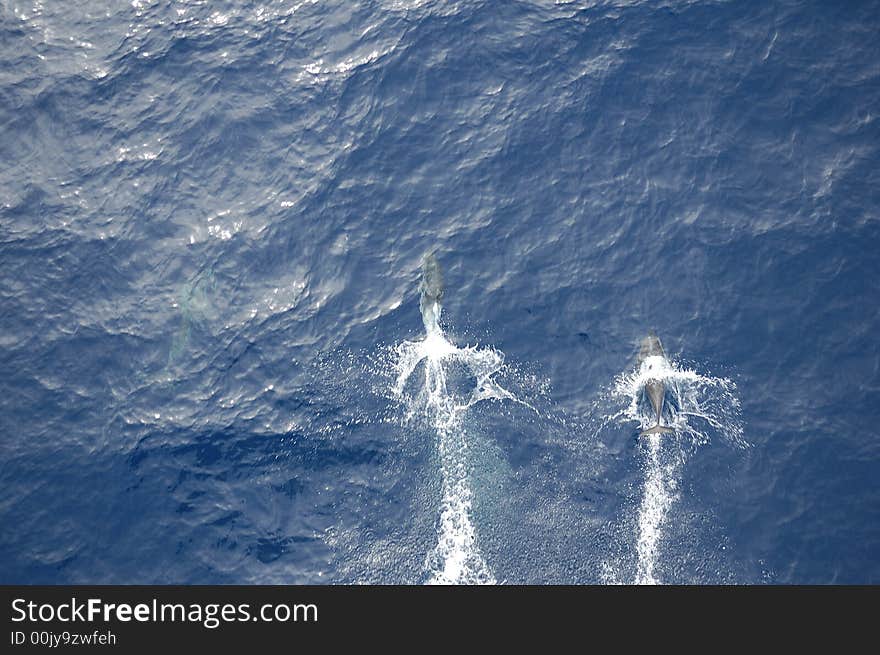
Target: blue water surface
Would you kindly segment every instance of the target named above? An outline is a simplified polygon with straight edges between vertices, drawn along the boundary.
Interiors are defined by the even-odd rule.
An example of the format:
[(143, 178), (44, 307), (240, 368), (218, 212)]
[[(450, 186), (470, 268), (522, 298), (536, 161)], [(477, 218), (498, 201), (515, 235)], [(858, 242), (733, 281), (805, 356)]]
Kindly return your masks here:
[(632, 366), (638, 338), (655, 328), (671, 357), (735, 383), (745, 449), (717, 434), (687, 449), (657, 549), (657, 578), (670, 583), (880, 583), (880, 38), (880, 3), (868, 2), (302, 0), (227, 2), (9, 1), (0, 6), (0, 579), (10, 583), (424, 583), (425, 559), (438, 540), (440, 485), (436, 434), (393, 401), (391, 347), (423, 333), (418, 300), (419, 266), (425, 251), (436, 250), (446, 282), (442, 323), (451, 342), (498, 349), (510, 366), (507, 384), (536, 408), (496, 400), (475, 405), (462, 429), (471, 441), (472, 517), (483, 557), (499, 583), (632, 582), (646, 464), (636, 425), (605, 423), (607, 389)]

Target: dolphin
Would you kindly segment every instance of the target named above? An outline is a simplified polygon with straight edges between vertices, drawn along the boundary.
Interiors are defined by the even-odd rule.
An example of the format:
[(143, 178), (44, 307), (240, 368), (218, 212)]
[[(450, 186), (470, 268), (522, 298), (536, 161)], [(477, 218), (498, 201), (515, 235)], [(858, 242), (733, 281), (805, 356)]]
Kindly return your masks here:
[(440, 266), (433, 252), (429, 252), (422, 258), (420, 289), (421, 294), (420, 303), (420, 308), (425, 326), (429, 331), (436, 328), (439, 320), (441, 309), (441, 302), (443, 294), (443, 281)]
[[(661, 433), (671, 433), (675, 431), (671, 428), (661, 425), (661, 420), (665, 397), (665, 386), (662, 380), (658, 378), (649, 378), (644, 386), (651, 404), (656, 414), (656, 425), (640, 432), (640, 436)], [(665, 360), (666, 356), (659, 339), (653, 331), (641, 341), (638, 359), (639, 367), (649, 357), (660, 357)]]

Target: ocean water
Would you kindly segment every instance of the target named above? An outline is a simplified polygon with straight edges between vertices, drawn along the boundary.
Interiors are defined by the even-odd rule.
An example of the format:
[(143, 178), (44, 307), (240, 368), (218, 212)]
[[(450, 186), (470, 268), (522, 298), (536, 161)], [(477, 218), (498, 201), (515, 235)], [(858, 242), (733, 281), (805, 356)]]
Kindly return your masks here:
[[(6, 583), (880, 583), (880, 120), (880, 2), (283, 0), (279, 2), (3, 1), (0, 7), (0, 581)], [(653, 420), (643, 392), (650, 377), (663, 377), (670, 434), (638, 436)], [(420, 312), (422, 259), (433, 251), (443, 277), (443, 297)], [(650, 375), (637, 361), (638, 342), (653, 328), (667, 352)]]

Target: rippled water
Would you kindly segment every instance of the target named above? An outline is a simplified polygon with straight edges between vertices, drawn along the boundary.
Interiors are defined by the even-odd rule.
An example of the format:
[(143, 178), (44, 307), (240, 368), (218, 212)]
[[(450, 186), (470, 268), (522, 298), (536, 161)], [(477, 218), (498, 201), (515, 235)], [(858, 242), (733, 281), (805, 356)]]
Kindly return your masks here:
[[(0, 476), (0, 579), (5, 582), (210, 583), (426, 582), (437, 565), (450, 479), (467, 486), (466, 514), (487, 582), (880, 582), (880, 446), (876, 434), (880, 418), (880, 193), (880, 47), (877, 2), (513, 2), (373, 1), (61, 3), (8, 1), (0, 4)], [(455, 352), (504, 354), (491, 380), (512, 397), (472, 403), (445, 434), (418, 403), (424, 372), (395, 392), (399, 346), (425, 338), (419, 306), (419, 266), (432, 249), (444, 270), (442, 337)], [(677, 370), (725, 383), (705, 403), (718, 424), (680, 416), (701, 438), (640, 439), (626, 399), (613, 391), (636, 373), (636, 345), (655, 328)], [(449, 396), (466, 404), (479, 376), (447, 358), (443, 368)], [(460, 476), (448, 477), (447, 445), (459, 450)]]

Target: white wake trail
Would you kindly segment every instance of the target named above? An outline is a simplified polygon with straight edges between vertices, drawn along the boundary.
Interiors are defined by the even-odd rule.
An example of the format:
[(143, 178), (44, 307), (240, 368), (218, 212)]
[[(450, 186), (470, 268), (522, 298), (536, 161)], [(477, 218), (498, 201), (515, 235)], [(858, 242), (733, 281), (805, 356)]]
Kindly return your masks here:
[[(689, 449), (708, 442), (711, 436), (718, 436), (736, 447), (746, 448), (740, 416), (740, 404), (735, 394), (736, 384), (729, 379), (709, 376), (684, 368), (662, 356), (650, 356), (645, 358), (635, 370), (622, 374), (615, 379), (611, 394), (612, 405), (602, 423), (638, 423), (640, 431), (652, 427), (658, 418), (646, 398), (645, 386), (652, 380), (662, 382), (665, 388), (664, 422), (675, 431), (670, 434), (647, 434), (639, 437), (639, 448), (643, 455), (644, 485), (637, 518), (636, 552), (637, 556), (635, 579), (636, 584), (661, 584), (657, 569), (660, 560), (665, 527), (669, 512), (678, 497), (680, 470)], [(606, 577), (616, 579), (612, 571)]]
[[(503, 354), (493, 349), (476, 347), (458, 348), (446, 339), (437, 321), (440, 314), (439, 303), (422, 308), (427, 335), (420, 341), (401, 343), (396, 349), (394, 394), (404, 400), (409, 418), (425, 417), (437, 432), (442, 481), (441, 511), (437, 546), (426, 556), (425, 565), (429, 584), (495, 584), (495, 579), (479, 549), (476, 530), (471, 519), (472, 493), (468, 477), (468, 445), (461, 423), (465, 411), (477, 402), (491, 399), (520, 401), (495, 381), (493, 376), (503, 368)], [(460, 401), (448, 388), (447, 366), (463, 365), (476, 382), (476, 386)], [(424, 383), (415, 397), (405, 397), (408, 382), (420, 363), (424, 363)]]
[(639, 530), (637, 545), (638, 562), (637, 567), (636, 584), (656, 585), (660, 582), (655, 575), (654, 568), (658, 552), (658, 545), (662, 536), (662, 527), (669, 509), (675, 499), (677, 485), (673, 477), (674, 467), (664, 466), (661, 457), (663, 435), (651, 434), (645, 436), (643, 445), (647, 458), (645, 465), (645, 483), (643, 495), (639, 510), (638, 522)]

